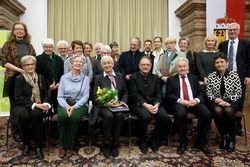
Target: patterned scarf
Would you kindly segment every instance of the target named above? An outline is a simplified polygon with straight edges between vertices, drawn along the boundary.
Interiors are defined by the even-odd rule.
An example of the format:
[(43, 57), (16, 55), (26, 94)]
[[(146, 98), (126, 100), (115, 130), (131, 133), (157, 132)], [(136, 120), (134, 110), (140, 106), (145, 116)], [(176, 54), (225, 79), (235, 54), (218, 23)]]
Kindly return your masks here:
[(23, 73), (23, 75), (25, 79), (26, 82), (33, 87), (32, 90), (32, 95), (30, 100), (33, 102), (38, 103), (38, 104), (41, 103), (40, 97), (40, 93), (38, 85), (38, 76), (36, 72), (34, 72), (35, 76), (34, 80), (31, 79), (31, 77), (29, 77), (27, 73)]

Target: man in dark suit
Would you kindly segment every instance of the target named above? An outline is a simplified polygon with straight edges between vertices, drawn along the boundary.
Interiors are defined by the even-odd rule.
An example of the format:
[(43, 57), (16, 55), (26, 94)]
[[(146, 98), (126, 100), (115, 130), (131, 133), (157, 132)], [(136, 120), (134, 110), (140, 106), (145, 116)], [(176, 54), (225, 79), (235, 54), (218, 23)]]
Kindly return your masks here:
[(146, 56), (150, 58), (152, 57), (152, 50), (151, 52), (152, 46), (152, 41), (148, 39), (149, 40), (145, 40), (144, 43), (144, 51), (142, 53), (143, 55), (141, 56)]
[(203, 153), (208, 154), (212, 153), (205, 145), (205, 140), (207, 132), (211, 123), (211, 114), (205, 105), (201, 104), (203, 97), (202, 92), (200, 88), (199, 82), (197, 77), (191, 74), (187, 74), (189, 69), (188, 62), (187, 58), (179, 58), (176, 62), (176, 70), (178, 74), (168, 78), (166, 94), (167, 99), (170, 104), (174, 110), (174, 117), (176, 126), (177, 126), (179, 137), (180, 146), (178, 147), (177, 152), (180, 155), (184, 153), (187, 148), (187, 141), (186, 136), (187, 126), (186, 121), (187, 123), (187, 113), (190, 112), (194, 113), (199, 119), (197, 127), (197, 131), (198, 131), (194, 147), (202, 151)]
[[(243, 39), (239, 39), (238, 37), (240, 30), (240, 25), (237, 23), (233, 23), (228, 26), (228, 34), (229, 40), (222, 42), (219, 46), (219, 50), (227, 55), (228, 55), (229, 64), (228, 67), (229, 70), (234, 70), (238, 72), (242, 85), (242, 97), (240, 102), (241, 104), (241, 110), (242, 112), (243, 108), (245, 96), (246, 85), (250, 85), (250, 46), (249, 41)], [(237, 127), (236, 134), (240, 136), (244, 136), (241, 130), (242, 128), (241, 122), (241, 118), (240, 118), (238, 119), (237, 120)]]
[(153, 117), (156, 119), (155, 128), (152, 135), (151, 140), (151, 147), (153, 152), (156, 152), (159, 148), (160, 139), (168, 120), (168, 115), (167, 113), (161, 104), (162, 100), (161, 97), (160, 80), (158, 76), (150, 72), (152, 65), (150, 58), (144, 56), (141, 60), (139, 66), (140, 71), (135, 73), (130, 76), (129, 88), (130, 96), (134, 98), (132, 98), (131, 111), (139, 117), (139, 129), (138, 133), (139, 141), (139, 147), (144, 154), (148, 150), (146, 142), (146, 134), (148, 125)]
[(131, 74), (135, 72), (139, 71), (138, 65), (139, 65), (140, 60), (142, 56), (142, 54), (139, 50), (141, 46), (141, 42), (139, 38), (137, 37), (132, 37), (130, 41), (130, 50), (122, 53), (119, 59), (119, 65), (120, 71), (123, 75), (125, 77), (126, 81), (129, 81), (130, 77)]

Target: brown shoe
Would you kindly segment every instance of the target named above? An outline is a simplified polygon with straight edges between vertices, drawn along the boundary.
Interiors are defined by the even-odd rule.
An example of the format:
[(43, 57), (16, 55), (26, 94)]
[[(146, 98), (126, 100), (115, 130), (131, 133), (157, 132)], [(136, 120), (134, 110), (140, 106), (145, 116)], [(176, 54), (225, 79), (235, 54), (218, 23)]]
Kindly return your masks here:
[(73, 151), (72, 147), (70, 147), (66, 149), (66, 155), (67, 157), (71, 157), (73, 153)]
[(64, 148), (60, 147), (59, 152), (59, 156), (60, 158), (64, 158), (66, 153)]

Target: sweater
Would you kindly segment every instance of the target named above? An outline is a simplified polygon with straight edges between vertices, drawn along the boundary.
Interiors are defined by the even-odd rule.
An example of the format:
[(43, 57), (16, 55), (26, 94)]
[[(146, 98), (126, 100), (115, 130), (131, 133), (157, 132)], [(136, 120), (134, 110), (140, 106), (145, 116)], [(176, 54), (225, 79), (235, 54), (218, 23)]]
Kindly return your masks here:
[[(76, 102), (75, 107), (77, 109), (85, 105), (86, 107), (87, 105), (87, 104), (89, 96), (89, 87), (90, 89), (89, 82), (89, 77), (85, 76), (81, 71), (79, 76), (74, 76), (72, 75), (72, 71), (71, 71), (68, 73), (63, 75), (61, 78), (58, 90), (58, 96), (57, 98), (59, 105), (65, 108), (67, 107), (67, 105), (66, 98), (70, 96), (71, 98), (75, 99)], [(80, 88), (81, 90), (82, 91), (78, 94), (79, 90), (80, 92)], [(82, 84), (82, 88), (81, 88), (81, 84)]]

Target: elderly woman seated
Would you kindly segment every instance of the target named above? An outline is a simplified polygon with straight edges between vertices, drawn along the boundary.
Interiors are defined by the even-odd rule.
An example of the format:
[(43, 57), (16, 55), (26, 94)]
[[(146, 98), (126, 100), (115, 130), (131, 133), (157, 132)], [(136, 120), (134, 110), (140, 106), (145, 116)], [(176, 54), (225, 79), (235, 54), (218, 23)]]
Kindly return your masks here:
[[(123, 75), (113, 70), (114, 63), (113, 59), (109, 56), (103, 56), (101, 60), (101, 65), (104, 71), (96, 77), (94, 87), (94, 107), (90, 114), (90, 124), (94, 124), (99, 113), (103, 118), (103, 126), (104, 140), (103, 155), (107, 158), (112, 154), (115, 158), (119, 155), (118, 145), (119, 147), (119, 137), (123, 123), (124, 116), (122, 112), (123, 111), (113, 112), (107, 107), (116, 107), (120, 105), (127, 107), (128, 93)], [(98, 87), (102, 88), (109, 88), (112, 90), (118, 90), (118, 95), (114, 98), (117, 100), (111, 100), (105, 105), (101, 103), (97, 100), (97, 93)], [(110, 137), (112, 133), (113, 140), (111, 144)], [(112, 145), (110, 150), (110, 144)], [(117, 105), (118, 100), (119, 104)]]
[(43, 76), (35, 72), (36, 64), (36, 58), (30, 55), (22, 57), (21, 62), (24, 73), (16, 78), (14, 95), (15, 98), (14, 111), (19, 111), (19, 123), (21, 128), (23, 144), (23, 155), (25, 156), (29, 155), (30, 150), (31, 128), (30, 124), (32, 123), (33, 128), (33, 132), (35, 144), (36, 149), (35, 150), (37, 158), (42, 159), (44, 156), (42, 150), (42, 136), (43, 118), (43, 114), (46, 114), (51, 106), (49, 103), (48, 90), (46, 86), (45, 81)]
[[(84, 59), (82, 55), (74, 55), (70, 58), (70, 62), (72, 66), (72, 70), (68, 73), (62, 76), (59, 87), (58, 92), (58, 97), (57, 97), (59, 105), (58, 108), (58, 118), (59, 140), (60, 146), (59, 157), (63, 158), (64, 156), (71, 157), (73, 153), (73, 149), (74, 139), (78, 128), (78, 124), (80, 120), (83, 115), (87, 114), (88, 109), (87, 104), (89, 96), (89, 78), (82, 73), (81, 69), (85, 63)], [(67, 134), (68, 131), (68, 136)]]
[(240, 109), (240, 105), (239, 101), (241, 97), (242, 93), (241, 84), (239, 77), (236, 71), (230, 71), (227, 69), (228, 63), (227, 57), (224, 53), (220, 53), (214, 57), (214, 65), (217, 70), (209, 74), (207, 84), (207, 88), (206, 92), (207, 96), (210, 101), (210, 107), (212, 110), (214, 115), (214, 119), (218, 130), (221, 136), (221, 140), (220, 149), (222, 150), (226, 150), (226, 148), (229, 153), (235, 150), (235, 113)]

